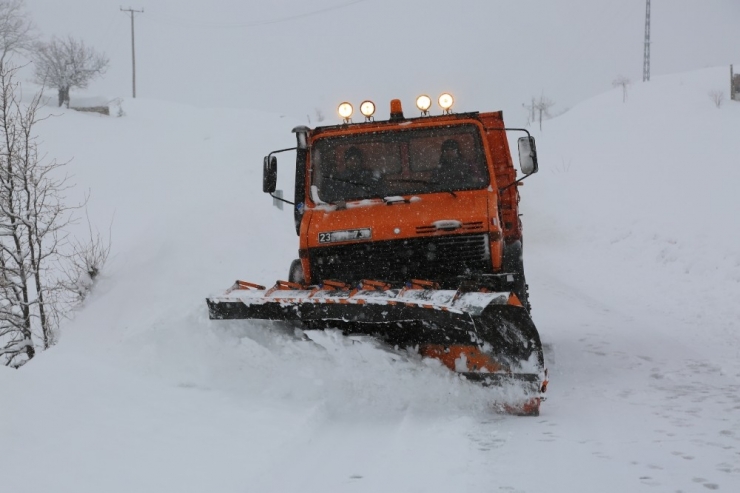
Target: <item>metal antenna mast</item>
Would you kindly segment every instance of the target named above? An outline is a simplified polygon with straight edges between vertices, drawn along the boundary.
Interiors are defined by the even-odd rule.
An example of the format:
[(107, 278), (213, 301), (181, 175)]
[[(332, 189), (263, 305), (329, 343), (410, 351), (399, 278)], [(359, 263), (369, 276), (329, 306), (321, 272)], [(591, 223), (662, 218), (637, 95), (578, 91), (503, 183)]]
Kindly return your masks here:
[(125, 9), (124, 10), (121, 6), (120, 10), (124, 12), (129, 12), (131, 19), (131, 36), (132, 58), (132, 76), (133, 94), (133, 98), (136, 98), (136, 81), (135, 58), (134, 25), (134, 13), (143, 13), (145, 10), (135, 10), (131, 8)]
[(650, 38), (651, 16), (651, 4), (650, 0), (646, 0), (646, 10), (645, 31), (644, 52), (643, 75), (643, 82), (650, 81)]

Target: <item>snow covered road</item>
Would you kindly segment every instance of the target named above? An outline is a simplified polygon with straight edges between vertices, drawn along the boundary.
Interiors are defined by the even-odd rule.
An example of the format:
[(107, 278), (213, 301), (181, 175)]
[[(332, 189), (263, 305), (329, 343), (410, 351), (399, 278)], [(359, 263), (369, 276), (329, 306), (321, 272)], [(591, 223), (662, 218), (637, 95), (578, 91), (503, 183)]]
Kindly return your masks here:
[[(490, 491), (700, 491), (705, 488), (733, 491), (740, 477), (740, 378), (726, 373), (702, 352), (679, 341), (663, 329), (676, 322), (596, 302), (598, 293), (581, 294), (530, 262), (540, 281), (537, 316), (545, 339), (552, 384), (540, 418), (521, 418), (496, 414), (486, 407), (487, 392), (452, 379), (439, 368), (424, 368), (422, 362), (397, 356), (368, 341), (348, 342), (337, 334), (314, 335), (321, 345), (278, 334), (266, 338), (263, 327), (222, 330), (219, 340), (208, 342), (208, 322), (198, 324), (204, 335), (189, 334), (202, 346), (204, 358), (215, 364), (219, 343), (224, 361), (218, 368), (199, 368), (200, 376), (180, 366), (164, 373), (154, 367), (169, 360), (164, 348), (151, 352), (150, 367), (137, 360), (141, 375), (94, 356), (74, 361), (55, 354), (28, 368), (25, 381), (2, 372), (2, 387), (18, 397), (4, 413), (0, 432), (17, 452), (3, 458), (6, 470), (21, 470), (33, 459), (48, 463), (48, 475), (11, 479), (12, 491), (312, 491), (441, 491), (460, 487)], [(34, 378), (58, 367), (64, 368), (64, 379)], [(271, 366), (289, 354), (294, 358), (283, 373)], [(298, 367), (312, 362), (314, 366), (301, 376)], [(30, 429), (18, 426), (22, 422), (35, 423)], [(170, 350), (182, 354), (180, 346)]]
[[(277, 211), (258, 189), (262, 154), (291, 142), (292, 121), (260, 113), (199, 109), (143, 100), (125, 102), (127, 117), (110, 120), (70, 113), (44, 123), (44, 139), (62, 161), (74, 153), (73, 170), (79, 183), (92, 188), (91, 217), (96, 224), (107, 224), (114, 213), (112, 263), (91, 299), (64, 328), (59, 344), (19, 371), (0, 368), (0, 490), (19, 493), (180, 492), (474, 491), (544, 493), (652, 491), (663, 492), (740, 491), (740, 257), (737, 225), (740, 141), (733, 136), (740, 123), (740, 104), (716, 110), (705, 95), (725, 73), (724, 68), (660, 78), (634, 89), (626, 105), (617, 91), (604, 94), (547, 123), (538, 140), (542, 170), (521, 188), (525, 230), (525, 262), (534, 318), (544, 342), (551, 383), (539, 418), (523, 418), (497, 414), (490, 407), (496, 391), (463, 382), (436, 361), (387, 348), (368, 338), (347, 338), (334, 331), (303, 333), (285, 325), (208, 320), (204, 299), (239, 278), (268, 283), (284, 274), (297, 245), (289, 211)], [(706, 132), (698, 134), (684, 119), (688, 111)], [(88, 136), (84, 147), (73, 136)]]

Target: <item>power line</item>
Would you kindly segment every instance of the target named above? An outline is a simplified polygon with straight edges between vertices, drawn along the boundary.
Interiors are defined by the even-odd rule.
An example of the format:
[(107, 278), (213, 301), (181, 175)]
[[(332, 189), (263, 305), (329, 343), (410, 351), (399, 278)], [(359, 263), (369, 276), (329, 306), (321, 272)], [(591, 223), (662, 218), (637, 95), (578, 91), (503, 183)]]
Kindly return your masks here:
[(646, 12), (644, 50), (643, 75), (643, 82), (650, 81), (650, 39), (651, 17), (651, 0), (646, 0)]
[(132, 58), (132, 76), (133, 98), (136, 98), (136, 81), (135, 58), (135, 52), (134, 19), (134, 13), (143, 13), (145, 10), (135, 10), (131, 8), (125, 9), (121, 8), (119, 9), (123, 12), (127, 12), (130, 14), (131, 22), (131, 36)]

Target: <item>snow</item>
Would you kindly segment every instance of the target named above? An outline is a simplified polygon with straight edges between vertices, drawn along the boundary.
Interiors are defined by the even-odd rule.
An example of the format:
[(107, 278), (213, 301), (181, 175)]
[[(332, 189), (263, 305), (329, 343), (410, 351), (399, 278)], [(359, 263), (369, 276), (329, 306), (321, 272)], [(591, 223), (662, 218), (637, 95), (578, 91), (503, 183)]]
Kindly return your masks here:
[[(527, 4), (471, 0), (457, 6), (441, 0), (410, 0), (405, 2), (334, 0), (252, 2), (235, 0), (212, 0), (207, 9), (194, 0), (140, 0), (130, 7), (145, 12), (135, 15), (136, 93), (141, 97), (193, 103), (203, 107), (257, 108), (299, 116), (302, 124), (316, 124), (316, 108), (335, 124), (335, 111), (340, 101), (350, 101), (357, 108), (366, 98), (376, 103), (376, 120), (389, 118), (389, 100), (401, 97), (407, 116), (419, 116), (414, 101), (423, 92), (432, 98), (432, 113), (438, 112), (437, 97), (447, 91), (455, 97), (454, 111), (463, 112), (489, 108), (502, 109), (510, 127), (523, 126), (527, 114), (522, 105), (543, 94), (556, 102), (556, 114), (609, 87), (616, 76), (625, 75), (635, 82), (641, 80), (645, 7), (645, 0), (529, 0)], [(739, 67), (735, 40), (740, 12), (737, 0), (681, 0), (652, 6), (652, 76), (735, 62)], [(74, 35), (112, 58), (107, 74), (90, 85), (91, 92), (120, 96), (132, 94), (131, 23), (129, 15), (119, 10), (121, 2), (94, 0), (25, 0), (42, 37)], [(484, 54), (481, 47), (507, 47)], [(730, 90), (726, 80), (715, 88)], [(331, 47), (321, 51), (307, 46)], [(357, 111), (355, 121), (364, 119)]]
[(462, 222), (455, 220), (439, 220), (432, 222), (432, 226), (439, 230), (447, 230), (445, 229), (453, 230), (462, 227)]
[[(91, 189), (90, 218), (102, 229), (112, 222), (112, 257), (104, 279), (63, 330), (59, 344), (18, 371), (0, 368), (0, 463), (4, 490), (17, 492), (404, 491), (476, 490), (521, 492), (732, 491), (740, 490), (740, 300), (739, 153), (740, 104), (729, 101), (717, 110), (706, 94), (726, 81), (726, 66), (664, 77), (632, 86), (626, 104), (617, 89), (582, 103), (536, 132), (540, 171), (521, 187), (525, 241), (525, 260), (534, 318), (544, 342), (551, 383), (539, 419), (496, 414), (494, 404), (503, 395), (460, 379), (436, 361), (382, 345), (368, 337), (344, 337), (336, 331), (304, 332), (287, 325), (208, 320), (205, 297), (242, 279), (268, 285), (285, 276), (298, 245), (291, 210), (279, 211), (261, 191), (261, 156), (293, 143), (291, 130), (298, 122), (272, 114), (245, 110), (205, 109), (146, 99), (124, 100), (121, 119), (49, 108), (57, 116), (41, 123), (38, 130), (48, 154), (68, 164), (77, 186), (68, 199), (75, 200)], [(280, 163), (278, 188), (292, 190), (289, 158)]]

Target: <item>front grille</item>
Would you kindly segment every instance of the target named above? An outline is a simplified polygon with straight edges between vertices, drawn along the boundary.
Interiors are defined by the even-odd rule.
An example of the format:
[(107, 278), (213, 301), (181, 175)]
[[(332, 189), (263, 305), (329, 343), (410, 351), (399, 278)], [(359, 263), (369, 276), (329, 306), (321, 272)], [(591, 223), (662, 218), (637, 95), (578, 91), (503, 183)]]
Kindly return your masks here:
[[(472, 231), (476, 230), (483, 229), (483, 222), (469, 222), (465, 223), (462, 223), (461, 228), (466, 231)], [(422, 234), (435, 233), (439, 231), (436, 226), (432, 225), (426, 226), (419, 226), (415, 229), (417, 234)]]
[(313, 248), (308, 251), (313, 281), (332, 279), (347, 282), (354, 282), (364, 279), (373, 279), (399, 282), (411, 279), (423, 279), (443, 282), (458, 276), (481, 273), (492, 273), (489, 242), (487, 233), (473, 235), (455, 235), (408, 239)]

